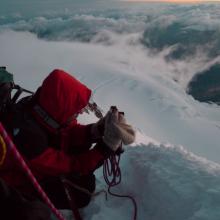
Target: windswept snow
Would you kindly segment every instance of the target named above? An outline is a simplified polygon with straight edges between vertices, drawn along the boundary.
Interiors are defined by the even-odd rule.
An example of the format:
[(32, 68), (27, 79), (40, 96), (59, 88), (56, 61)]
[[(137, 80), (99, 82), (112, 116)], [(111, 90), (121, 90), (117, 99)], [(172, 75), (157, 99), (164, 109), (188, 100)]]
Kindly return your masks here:
[[(127, 194), (131, 195), (136, 199), (138, 206), (138, 220), (143, 220), (147, 219), (154, 220), (219, 220), (220, 216), (220, 211), (219, 207), (220, 201), (220, 165), (197, 156), (181, 147), (171, 145), (167, 145), (147, 143), (150, 139), (142, 134), (138, 133), (137, 143), (127, 147), (121, 159), (122, 183), (111, 191), (121, 194)], [(103, 193), (93, 199), (89, 206), (81, 211), (84, 220), (97, 220), (102, 219), (109, 220), (116, 219), (125, 220), (132, 219), (134, 210), (130, 200), (108, 196), (107, 202)], [(97, 178), (97, 191), (107, 188), (102, 176), (102, 168), (96, 172)]]

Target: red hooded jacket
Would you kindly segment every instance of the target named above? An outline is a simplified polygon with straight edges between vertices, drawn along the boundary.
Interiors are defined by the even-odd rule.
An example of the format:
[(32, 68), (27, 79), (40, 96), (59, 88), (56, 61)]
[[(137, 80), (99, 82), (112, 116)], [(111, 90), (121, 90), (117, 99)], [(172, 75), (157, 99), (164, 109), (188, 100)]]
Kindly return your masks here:
[[(90, 150), (92, 143), (90, 132), (91, 125), (82, 125), (78, 124), (75, 116), (87, 105), (91, 95), (91, 90), (69, 74), (61, 70), (56, 69), (52, 72), (49, 75), (44, 81), (42, 85), (39, 89), (35, 98), (37, 103), (51, 118), (54, 121), (59, 125), (59, 128), (53, 128), (47, 123), (48, 119), (42, 116), (39, 112), (33, 111), (31, 113), (39, 124), (46, 129), (51, 136), (56, 146), (45, 146), (41, 153), (29, 159), (23, 155), (31, 169), (37, 178), (41, 179), (47, 176), (58, 176), (62, 174), (76, 173), (84, 175), (94, 171), (99, 165), (101, 165), (104, 159), (104, 155), (99, 151), (100, 147), (96, 146)], [(10, 169), (10, 173), (7, 168), (7, 172), (1, 172), (0, 173), (0, 177), (2, 178), (11, 185), (18, 186), (24, 184), (24, 177), (23, 173), (19, 173), (16, 169)], [(73, 151), (75, 149), (82, 153), (73, 154), (75, 153), (67, 153)], [(27, 146), (28, 150), (31, 151), (32, 146)]]

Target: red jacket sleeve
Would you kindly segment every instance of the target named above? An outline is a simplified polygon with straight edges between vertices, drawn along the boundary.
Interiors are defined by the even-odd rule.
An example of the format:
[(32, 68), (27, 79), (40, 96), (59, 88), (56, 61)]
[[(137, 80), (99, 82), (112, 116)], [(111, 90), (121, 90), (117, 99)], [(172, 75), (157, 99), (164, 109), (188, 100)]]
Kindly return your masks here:
[(102, 154), (96, 147), (91, 150), (89, 150), (82, 154), (76, 155), (68, 155), (66, 154), (62, 151), (56, 150), (52, 148), (48, 148), (45, 152), (36, 158), (30, 161), (30, 166), (34, 172), (35, 172), (41, 176), (49, 175), (56, 176), (63, 174), (67, 174), (72, 172), (76, 172), (80, 174), (85, 175), (93, 171), (101, 165), (103, 164), (104, 158), (103, 154)]
[(62, 133), (62, 150), (64, 150), (66, 152), (73, 152), (70, 150), (76, 150), (78, 149), (80, 151), (88, 150), (92, 145), (92, 140), (90, 131), (91, 129), (91, 125), (88, 125), (74, 124), (67, 130)]

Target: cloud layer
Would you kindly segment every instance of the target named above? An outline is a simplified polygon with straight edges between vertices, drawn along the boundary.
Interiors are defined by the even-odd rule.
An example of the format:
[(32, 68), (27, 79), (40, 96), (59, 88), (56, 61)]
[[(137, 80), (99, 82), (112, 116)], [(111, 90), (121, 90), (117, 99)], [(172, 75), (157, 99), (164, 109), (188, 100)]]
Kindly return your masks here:
[[(146, 47), (158, 52), (168, 47), (173, 47), (167, 55), (167, 59), (184, 59), (191, 56), (192, 59), (198, 53), (205, 54), (212, 59), (219, 55), (220, 47), (220, 42), (219, 38), (220, 26), (219, 22), (220, 16), (220, 4), (190, 5), (180, 5), (158, 4), (160, 5), (149, 4), (141, 6), (128, 5), (113, 4), (112, 9), (98, 7), (94, 2), (94, 6), (89, 9), (89, 5), (77, 7), (77, 2), (73, 5), (67, 0), (59, 10), (55, 8), (60, 6), (58, 3), (48, 11), (48, 6), (44, 11), (36, 10), (37, 12), (30, 15), (24, 14), (19, 10), (15, 13), (9, 13), (0, 17), (0, 30), (11, 29), (18, 31), (27, 31), (35, 34), (39, 37), (48, 40), (63, 41), (72, 41), (89, 42), (93, 41), (109, 44), (111, 40), (107, 33), (128, 34), (140, 34), (139, 43)], [(50, 0), (46, 4), (51, 5)]]

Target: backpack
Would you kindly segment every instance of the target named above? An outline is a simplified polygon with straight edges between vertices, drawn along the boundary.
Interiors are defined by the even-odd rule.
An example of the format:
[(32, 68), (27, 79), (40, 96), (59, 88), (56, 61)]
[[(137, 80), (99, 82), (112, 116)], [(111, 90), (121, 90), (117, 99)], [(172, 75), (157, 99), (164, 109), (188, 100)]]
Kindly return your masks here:
[(9, 104), (9, 103), (11, 99), (11, 93), (13, 86), (13, 75), (6, 70), (6, 67), (0, 67), (0, 112), (3, 112), (7, 104)]
[[(0, 66), (0, 120), (4, 114), (8, 109), (11, 106), (16, 103), (19, 97), (23, 91), (31, 94), (35, 94), (32, 92), (22, 88), (18, 85), (14, 84), (13, 75), (6, 70), (6, 67), (2, 66), (1, 68)], [(16, 90), (14, 93), (13, 90)]]

